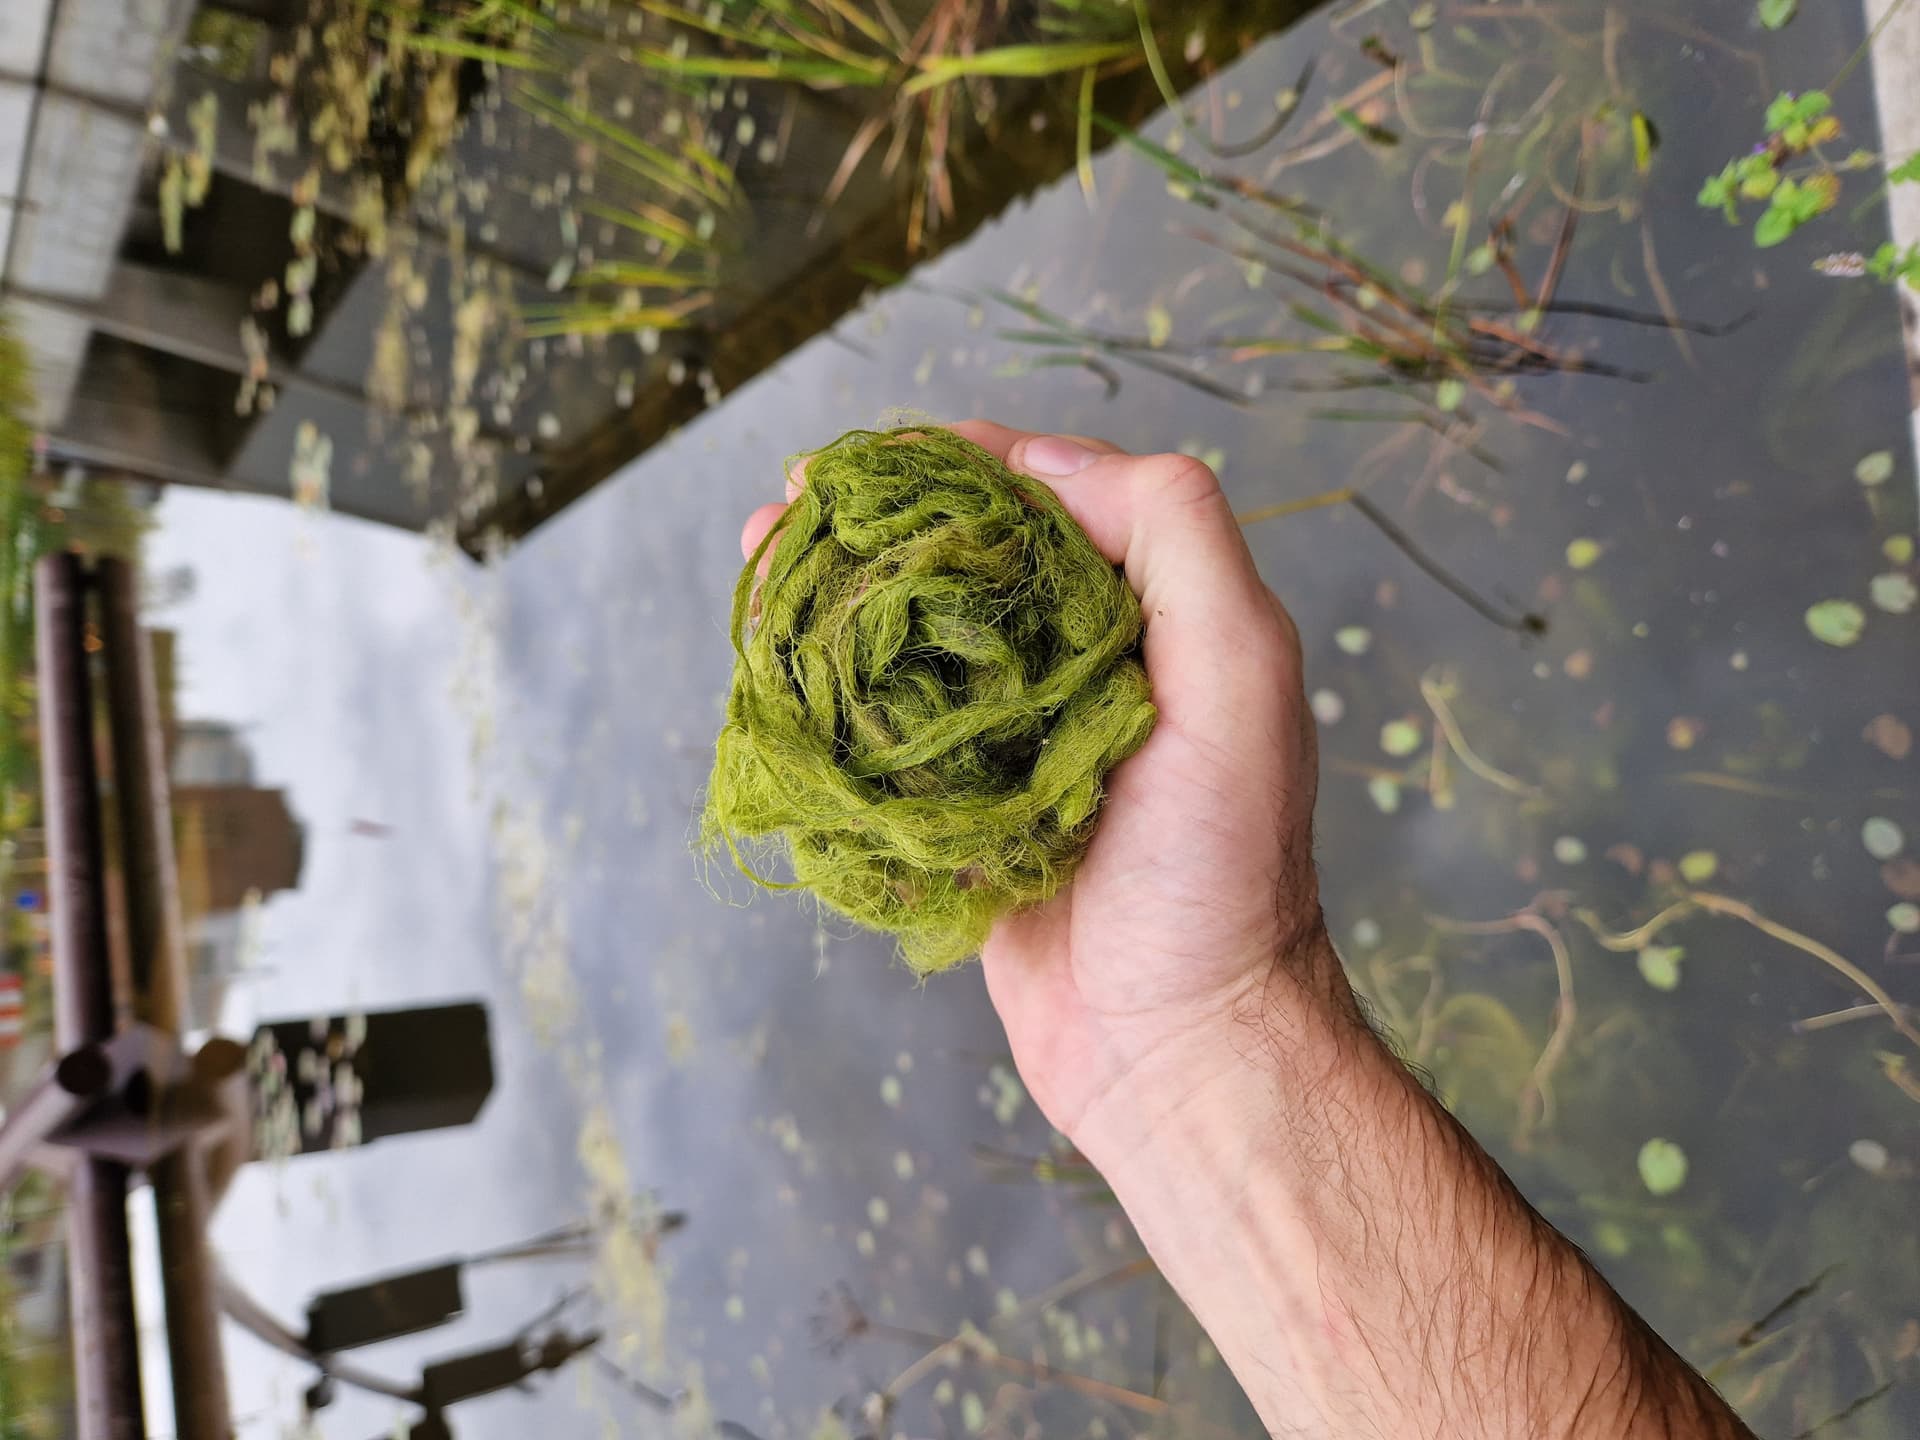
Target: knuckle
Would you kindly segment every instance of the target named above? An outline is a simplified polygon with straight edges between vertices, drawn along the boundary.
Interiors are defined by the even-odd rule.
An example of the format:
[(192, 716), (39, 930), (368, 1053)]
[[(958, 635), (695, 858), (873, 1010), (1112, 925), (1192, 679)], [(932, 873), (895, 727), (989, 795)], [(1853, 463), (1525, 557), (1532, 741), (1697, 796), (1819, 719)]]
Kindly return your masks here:
[(1139, 473), (1140, 482), (1152, 498), (1169, 503), (1184, 505), (1213, 503), (1222, 497), (1219, 480), (1210, 467), (1197, 458), (1179, 453), (1167, 453), (1144, 458)]

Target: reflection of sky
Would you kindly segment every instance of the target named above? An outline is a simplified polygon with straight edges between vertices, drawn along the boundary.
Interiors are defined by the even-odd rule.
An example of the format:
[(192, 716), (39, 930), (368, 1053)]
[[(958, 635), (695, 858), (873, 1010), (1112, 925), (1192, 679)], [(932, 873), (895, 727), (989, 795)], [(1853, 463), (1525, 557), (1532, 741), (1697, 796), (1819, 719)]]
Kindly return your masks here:
[[(1898, 622), (1877, 615), (1857, 652), (1817, 650), (1799, 619), (1810, 598), (1860, 589), (1884, 532), (1912, 526), (1907, 498), (1870, 517), (1831, 444), (1899, 445), (1900, 376), (1885, 366), (1805, 397), (1785, 373), (1740, 374), (1742, 356), (1793, 352), (1819, 326), (1890, 340), (1890, 311), (1873, 291), (1833, 289), (1793, 263), (1770, 273), (1762, 319), (1690, 372), (1657, 332), (1606, 331), (1607, 357), (1661, 372), (1660, 386), (1545, 380), (1530, 398), (1577, 421), (1574, 441), (1494, 426), (1505, 475), (1408, 449), (1364, 470), (1381, 430), (1307, 420), (1307, 399), (1240, 411), (1130, 371), (1117, 402), (1083, 374), (997, 375), (1013, 350), (950, 298), (896, 290), (839, 327), (859, 347), (812, 344), (555, 520), (490, 575), (430, 563), (421, 541), (269, 503), (173, 494), (153, 563), (197, 565), (200, 593), (181, 610), (183, 713), (249, 724), (262, 783), (288, 785), (310, 842), (302, 890), (268, 905), (263, 976), (236, 989), (232, 1019), (483, 993), (494, 1002), (499, 1088), (478, 1129), (244, 1176), (222, 1214), (217, 1240), (253, 1289), (290, 1318), (311, 1287), (525, 1236), (575, 1216), (583, 1186), (574, 1157), (583, 1105), (605, 1104), (634, 1182), (692, 1216), (672, 1245), (674, 1354), (699, 1360), (719, 1411), (776, 1433), (761, 1404), (802, 1428), (820, 1404), (894, 1373), (913, 1352), (869, 1347), (832, 1362), (810, 1349), (805, 1323), (818, 1295), (842, 1280), (898, 1324), (953, 1327), (1107, 1254), (1106, 1218), (1033, 1185), (985, 1180), (973, 1147), (1035, 1152), (1047, 1141), (1031, 1110), (991, 1113), (1000, 1038), (971, 970), (915, 988), (871, 941), (824, 933), (784, 898), (731, 909), (701, 889), (685, 850), (728, 663), (723, 627), (740, 515), (777, 491), (781, 457), (896, 406), (1097, 433), (1134, 448), (1221, 450), (1228, 489), (1244, 505), (1306, 495), (1358, 475), (1479, 583), (1553, 610), (1554, 633), (1531, 649), (1471, 618), (1351, 515), (1331, 511), (1252, 532), (1262, 567), (1301, 620), (1311, 683), (1339, 691), (1347, 719), (1327, 728), (1321, 822), (1329, 909), (1342, 939), (1385, 936), (1375, 960), (1416, 953), (1427, 910), (1497, 916), (1554, 884), (1623, 914), (1648, 892), (1599, 858), (1617, 840), (1666, 856), (1717, 847), (1726, 880), (1865, 959), (1884, 938), (1878, 881), (1852, 841), (1873, 757), (1852, 740), (1876, 709), (1907, 703)], [(1733, 1079), (1781, 1041), (1788, 1018), (1847, 1001), (1821, 973), (1756, 948), (1744, 931), (1695, 931), (1682, 990), (1653, 1000), (1627, 965), (1579, 951), (1582, 1025), (1612, 1012), (1640, 1039), (1595, 1049), (1617, 1079), (1567, 1087), (1560, 1145), (1528, 1158), (1521, 1178), (1566, 1221), (1592, 1196), (1637, 1215), (1633, 1150), (1654, 1129), (1684, 1138), (1695, 1161), (1702, 1231), (1781, 1228), (1795, 1243), (1821, 1229), (1780, 1173), (1833, 1140), (1832, 1122), (1892, 1138), (1876, 1080)], [(1193, 223), (1152, 168), (1115, 154), (1098, 162), (1102, 210), (1090, 218), (1071, 180), (1018, 207), (919, 278), (969, 290), (1033, 283), (1047, 303), (1106, 327), (1139, 332), (1164, 304), (1180, 337), (1240, 327), (1269, 300), (1168, 227)], [(1757, 292), (1717, 219), (1690, 206), (1695, 160), (1744, 142), (1753, 100), (1717, 67), (1696, 124), (1668, 123), (1651, 213), (1683, 309), (1704, 319), (1740, 313)], [(1527, 810), (1467, 774), (1447, 814), (1410, 790), (1396, 816), (1380, 814), (1359, 777), (1382, 766), (1380, 725), (1426, 718), (1418, 680), (1436, 662), (1458, 669), (1462, 722), (1493, 759), (1556, 787), (1551, 810)], [(545, 860), (546, 930), (584, 1000), (556, 1061), (529, 1040), (517, 979), (541, 946), (504, 942), (495, 893), (533, 861), (488, 854), (494, 804)], [(1809, 751), (1797, 809), (1675, 788), (1663, 774), (1750, 751), (1767, 763), (1781, 731)], [(470, 710), (449, 700), (469, 632), (454, 613), (461, 592), (489, 601), (497, 735), (477, 797), (468, 760)], [(1450, 952), (1454, 990), (1496, 990), (1538, 1040), (1552, 1001), (1552, 972), (1520, 944)], [(493, 1276), (463, 1326), (393, 1348), (393, 1365), (498, 1337), (563, 1281)], [(1611, 1268), (1660, 1324), (1721, 1322), (1732, 1299), (1641, 1252)], [(460, 1414), (463, 1435), (520, 1435), (527, 1420), (580, 1415), (566, 1379), (544, 1401), (500, 1400)], [(1639, 235), (1624, 229), (1622, 272), (1599, 241), (1574, 251), (1566, 293), (1616, 298), (1616, 271), (1638, 284)], [(1399, 189), (1359, 238), (1390, 253), (1445, 257), (1444, 236), (1410, 236)], [(241, 1337), (229, 1346), (242, 1415), (267, 1405), (278, 1368)], [(1329, 202), (1391, 163), (1355, 147), (1310, 173), (1313, 196)], [(1148, 1367), (1137, 1304), (1109, 1324), (1108, 1375), (1137, 1379)], [(1303, 46), (1290, 41), (1222, 84), (1256, 99), (1296, 73)], [(1664, 737), (1674, 715), (1705, 716), (1712, 743), (1680, 757)], [(1625, 57), (1673, 84), (1673, 47), (1635, 34)], [(1815, 1048), (1826, 1078), (1870, 1043), (1859, 1029)], [(1606, 542), (1592, 574), (1569, 573), (1564, 548), (1577, 535)], [(333, 1440), (369, 1433), (378, 1411), (341, 1409), (325, 1426)], [(1783, 1261), (1750, 1287), (1781, 1294), (1807, 1275)], [(1364, 658), (1335, 648), (1333, 632), (1357, 624), (1372, 632)], [(1815, 1200), (1857, 1203), (1844, 1166)], [(1796, 24), (1844, 53), (1830, 17)], [(350, 835), (354, 818), (393, 826), (385, 840)], [(978, 1245), (988, 1274), (955, 1264)]]
[[(285, 785), (307, 836), (300, 889), (272, 897), (264, 908), (259, 969), (229, 989), (223, 1028), (242, 1036), (261, 1018), (429, 1002), (491, 991), (494, 971), (483, 812), (471, 782), (464, 730), (449, 699), (456, 629), (449, 621), (449, 577), (437, 571), (420, 539), (372, 526), (306, 517), (288, 505), (175, 490), (167, 496), (148, 558), (154, 569), (192, 564), (199, 580), (193, 599), (153, 618), (181, 631), (180, 714), (230, 720), (244, 727), (261, 785)], [(259, 1298), (293, 1322), (314, 1288), (527, 1236), (568, 1218), (569, 1143), (538, 1114), (541, 1065), (496, 1002), (495, 1047), (501, 1082), (476, 1128), (385, 1143), (349, 1158), (311, 1157), (278, 1169), (243, 1169), (219, 1216), (214, 1236), (222, 1258)], [(286, 1367), (238, 1333), (228, 1344), (237, 1416), (295, 1413)], [(392, 1346), (396, 1358), (484, 1343), (545, 1298), (539, 1290), (419, 1343)], [(374, 1433), (388, 1412), (343, 1402), (329, 1434)], [(355, 819), (391, 827), (381, 839), (352, 834)]]

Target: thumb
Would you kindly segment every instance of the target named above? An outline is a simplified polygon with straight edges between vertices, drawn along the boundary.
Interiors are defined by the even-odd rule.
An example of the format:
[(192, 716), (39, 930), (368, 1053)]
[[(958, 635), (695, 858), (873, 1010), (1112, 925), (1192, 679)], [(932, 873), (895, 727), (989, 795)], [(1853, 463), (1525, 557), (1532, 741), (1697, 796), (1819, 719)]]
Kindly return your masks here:
[(1276, 687), (1282, 695), (1301, 689), (1299, 643), (1293, 624), (1265, 586), (1215, 474), (1198, 459), (1179, 454), (1135, 456), (1097, 451), (1065, 436), (1023, 436), (1008, 449), (1008, 467), (1046, 482), (1108, 560), (1120, 566), (1143, 608), (1146, 666), (1163, 719), (1190, 733), (1244, 741), (1243, 722), (1273, 711)]

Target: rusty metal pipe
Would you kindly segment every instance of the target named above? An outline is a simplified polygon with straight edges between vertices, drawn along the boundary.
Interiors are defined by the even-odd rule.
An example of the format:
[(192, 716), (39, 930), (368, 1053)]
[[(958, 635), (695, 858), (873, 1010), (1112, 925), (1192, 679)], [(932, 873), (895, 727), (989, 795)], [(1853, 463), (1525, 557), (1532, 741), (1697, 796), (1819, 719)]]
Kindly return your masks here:
[[(39, 560), (36, 570), (36, 639), (42, 755), (43, 808), (46, 819), (56, 1048), (69, 1053), (110, 1039), (114, 1028), (114, 1005), (108, 957), (98, 779), (93, 742), (93, 708), (87, 660), (84, 574), (78, 556), (54, 555)], [(80, 1440), (138, 1440), (144, 1431), (126, 1211), (127, 1167), (90, 1157), (74, 1166), (67, 1194), (76, 1413)]]

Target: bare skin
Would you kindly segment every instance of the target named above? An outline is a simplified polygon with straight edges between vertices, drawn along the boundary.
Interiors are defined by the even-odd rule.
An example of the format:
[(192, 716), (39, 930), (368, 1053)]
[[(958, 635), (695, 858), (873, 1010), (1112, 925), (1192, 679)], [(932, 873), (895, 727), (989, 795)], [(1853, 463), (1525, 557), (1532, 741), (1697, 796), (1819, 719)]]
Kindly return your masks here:
[[(982, 954), (985, 976), (1023, 1079), (1045, 1115), (1101, 1169), (1158, 1265), (1209, 1333), (1273, 1436), (1453, 1440), (1752, 1440), (1750, 1431), (1522, 1198), (1486, 1153), (1406, 1071), (1366, 1025), (1322, 924), (1310, 836), (1317, 765), (1296, 628), (1257, 570), (1214, 475), (1188, 456), (1129, 456), (1097, 440), (1029, 434), (976, 420), (953, 427), (1021, 472), (1048, 483), (1141, 599), (1146, 663), (1161, 719), (1145, 747), (1113, 772), (1097, 832), (1073, 884), (1045, 906), (1001, 921)], [(749, 518), (742, 544), (749, 554), (783, 509), (771, 504)]]

